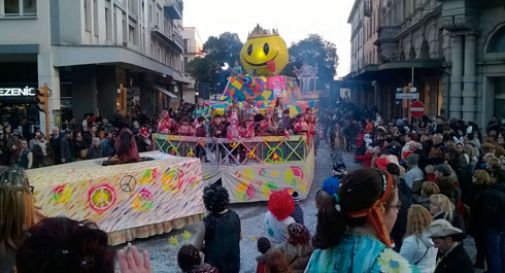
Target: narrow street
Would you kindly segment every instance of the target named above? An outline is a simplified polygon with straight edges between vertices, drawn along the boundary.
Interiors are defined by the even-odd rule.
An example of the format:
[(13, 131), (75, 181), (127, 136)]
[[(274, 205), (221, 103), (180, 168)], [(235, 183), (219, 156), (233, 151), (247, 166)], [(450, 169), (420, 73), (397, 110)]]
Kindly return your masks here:
[[(256, 262), (255, 258), (258, 254), (256, 246), (256, 238), (262, 236), (263, 230), (263, 218), (266, 211), (266, 202), (257, 202), (259, 203), (235, 205), (231, 206), (240, 216), (242, 224), (242, 228), (243, 238), (240, 245), (241, 249), (241, 272), (248, 273), (253, 273), (256, 269)], [(183, 239), (183, 233), (188, 230), (192, 235), (195, 231), (195, 225), (167, 234), (143, 240), (138, 240), (133, 244), (142, 249), (149, 249), (151, 256), (153, 272), (157, 273), (180, 272), (177, 263), (177, 252), (179, 247), (176, 244), (168, 242), (170, 237), (175, 236), (180, 246), (188, 242)], [(325, 143), (321, 141), (316, 158), (316, 167), (314, 180), (308, 198), (301, 203), (304, 213), (305, 224), (313, 234), (316, 227), (316, 211), (314, 199), (316, 193), (325, 178), (331, 174), (332, 161), (331, 163), (330, 151)], [(355, 164), (350, 153), (343, 153), (344, 160), (349, 170), (356, 169), (359, 165)]]

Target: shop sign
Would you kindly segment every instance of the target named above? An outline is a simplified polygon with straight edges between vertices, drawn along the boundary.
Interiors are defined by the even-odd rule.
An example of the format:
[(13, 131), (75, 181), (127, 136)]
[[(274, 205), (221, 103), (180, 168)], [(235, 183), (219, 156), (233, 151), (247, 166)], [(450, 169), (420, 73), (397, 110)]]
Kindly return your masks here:
[(418, 100), (419, 98), (419, 93), (397, 93), (396, 95), (396, 99), (399, 100), (407, 99), (408, 100)]
[(0, 97), (4, 97), (23, 96), (36, 96), (36, 89), (31, 87), (25, 86), (27, 87), (21, 88), (0, 88)]

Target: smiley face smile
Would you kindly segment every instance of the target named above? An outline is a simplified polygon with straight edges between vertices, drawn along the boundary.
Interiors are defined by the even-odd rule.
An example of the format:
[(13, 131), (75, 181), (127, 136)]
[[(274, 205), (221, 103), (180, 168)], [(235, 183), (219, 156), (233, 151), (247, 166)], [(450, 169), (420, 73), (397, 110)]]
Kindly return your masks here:
[(252, 63), (246, 60), (246, 59), (243, 55), (242, 57), (246, 63), (252, 66), (258, 67), (261, 66), (266, 66), (269, 62), (274, 61), (277, 57), (278, 53), (276, 53), (276, 55), (274, 57), (267, 61), (259, 64)]

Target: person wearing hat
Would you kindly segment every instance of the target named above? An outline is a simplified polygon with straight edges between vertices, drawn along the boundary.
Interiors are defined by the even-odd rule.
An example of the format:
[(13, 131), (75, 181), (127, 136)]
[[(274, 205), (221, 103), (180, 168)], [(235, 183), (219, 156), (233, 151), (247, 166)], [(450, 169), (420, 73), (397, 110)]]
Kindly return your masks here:
[(436, 266), (435, 273), (474, 273), (473, 265), (468, 255), (463, 246), (462, 241), (465, 236), (462, 231), (462, 230), (455, 227), (448, 221), (444, 219), (439, 219), (432, 222), (428, 228), (427, 233), (432, 239), (436, 247), (439, 251), (439, 258)]
[(347, 174), (347, 172), (346, 167), (344, 163), (338, 163), (333, 166), (332, 175), (323, 181), (322, 190), (326, 192), (331, 196), (337, 193), (340, 185), (340, 178)]

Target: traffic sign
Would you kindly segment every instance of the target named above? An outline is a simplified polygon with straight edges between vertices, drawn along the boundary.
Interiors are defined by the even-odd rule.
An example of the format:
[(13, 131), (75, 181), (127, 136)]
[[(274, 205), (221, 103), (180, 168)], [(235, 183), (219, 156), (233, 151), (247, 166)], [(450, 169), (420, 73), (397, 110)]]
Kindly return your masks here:
[(396, 99), (399, 100), (407, 99), (408, 100), (418, 100), (419, 98), (419, 93), (396, 93)]
[(422, 117), (424, 114), (424, 103), (421, 101), (413, 101), (410, 105), (410, 112), (413, 117), (418, 118)]

